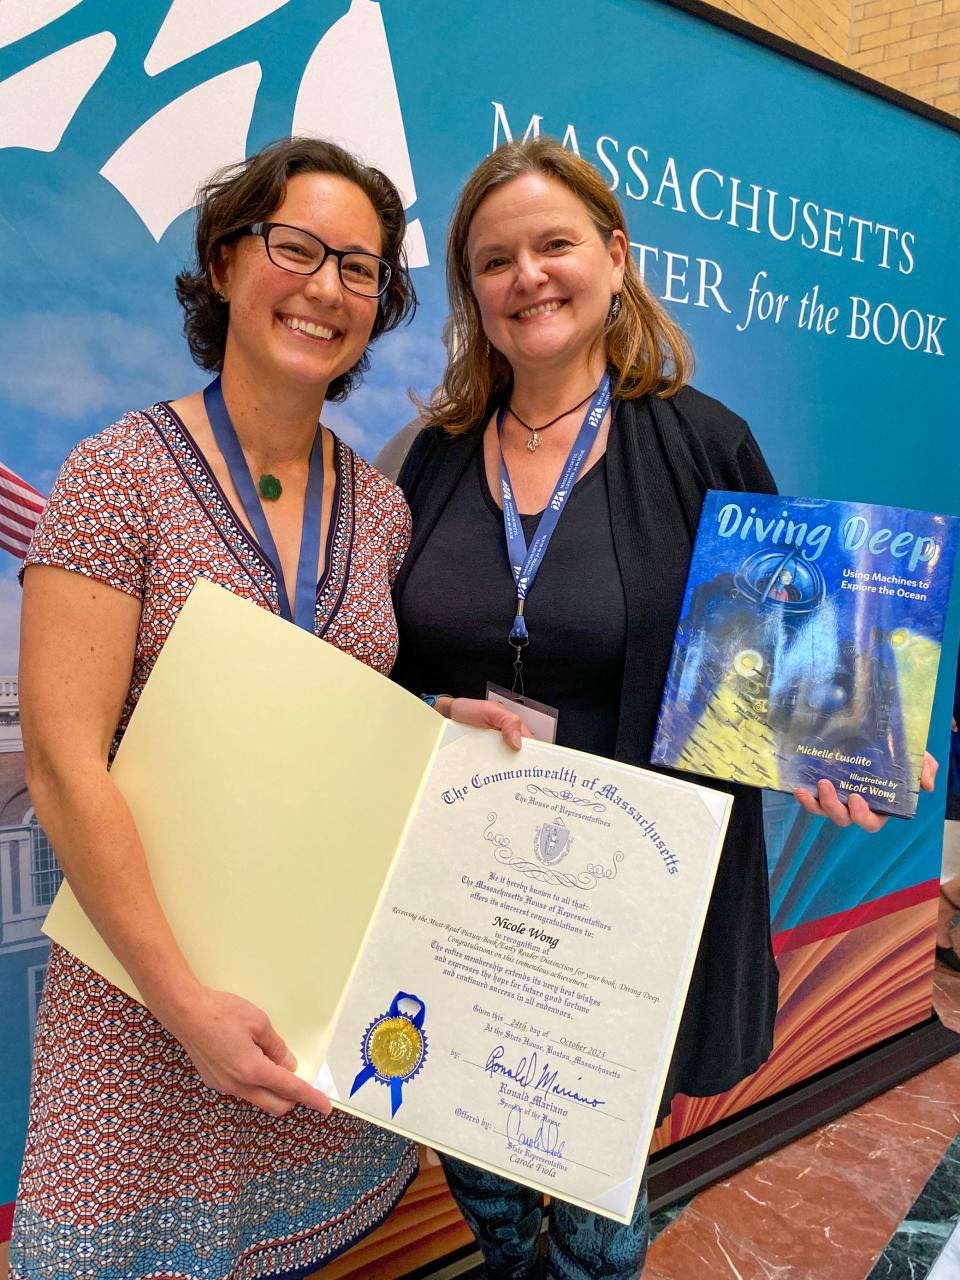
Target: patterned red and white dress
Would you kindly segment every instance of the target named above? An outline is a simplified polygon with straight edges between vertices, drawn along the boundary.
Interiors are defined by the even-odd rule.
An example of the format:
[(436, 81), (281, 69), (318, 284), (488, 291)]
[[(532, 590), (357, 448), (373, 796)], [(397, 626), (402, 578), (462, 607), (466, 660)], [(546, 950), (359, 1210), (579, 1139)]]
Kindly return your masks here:
[[(147, 1011), (57, 946), (53, 946), (38, 1018), (29, 1124), (10, 1253), (12, 1280), (201, 1280), (256, 1280), (307, 1275), (383, 1221), (416, 1172), (416, 1151), (403, 1139), (336, 1110), (329, 1119), (301, 1106), (281, 1119), (205, 1086), (182, 1048)], [(166, 403), (132, 414), (76, 447), (63, 467), (24, 563), (57, 566), (95, 578), (142, 601), (131, 683), (114, 743), (115, 750), (156, 658), (194, 582), (202, 576), (278, 613), (275, 573), (229, 504), (185, 427)], [(336, 484), (324, 574), (317, 591), (316, 634), (378, 670), (389, 673), (398, 643), (389, 587), (409, 544), (409, 513), (400, 492), (339, 440), (335, 442)]]

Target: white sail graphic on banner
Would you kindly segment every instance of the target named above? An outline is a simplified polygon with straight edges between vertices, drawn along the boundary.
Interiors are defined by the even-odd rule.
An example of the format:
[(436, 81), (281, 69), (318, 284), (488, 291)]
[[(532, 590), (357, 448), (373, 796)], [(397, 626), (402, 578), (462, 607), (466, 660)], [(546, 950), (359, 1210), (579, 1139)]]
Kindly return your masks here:
[[(327, 31), (310, 58), (300, 85), (294, 111), (293, 132), (331, 138), (386, 173), (396, 185), (408, 210), (416, 201), (416, 191), (393, 67), (380, 7), (376, 0), (352, 0), (350, 10)], [(418, 219), (409, 224), (405, 243), (409, 266), (416, 268), (430, 265), (422, 224)]]
[(5, 47), (48, 25), (79, 4), (82, 0), (3, 0), (0, 4), (0, 48)]
[(195, 205), (197, 188), (218, 168), (245, 159), (247, 138), (261, 76), (260, 64), (254, 61), (212, 78), (174, 100), (142, 124), (107, 161), (100, 172), (129, 202), (157, 242), (178, 215)]
[(144, 61), (144, 68), (149, 75), (154, 76), (198, 53), (221, 42), (286, 5), (290, 0), (172, 0), (171, 5)]
[(55, 52), (0, 82), (0, 148), (19, 147), (44, 152), (55, 151), (81, 103), (108, 63), (116, 47), (116, 38), (109, 32), (101, 32)]

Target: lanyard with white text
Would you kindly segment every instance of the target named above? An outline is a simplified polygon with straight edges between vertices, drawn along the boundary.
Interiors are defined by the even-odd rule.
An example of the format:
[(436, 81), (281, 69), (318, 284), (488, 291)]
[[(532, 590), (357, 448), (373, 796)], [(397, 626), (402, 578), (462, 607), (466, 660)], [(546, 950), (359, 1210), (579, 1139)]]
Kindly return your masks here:
[(322, 430), (319, 425), (310, 456), (308, 482), (305, 497), (293, 611), (291, 609), (279, 555), (248, 465), (228, 412), (222, 392), (221, 381), (218, 377), (204, 389), (204, 405), (218, 446), (226, 462), (233, 482), (261, 549), (273, 568), (276, 578), (281, 616), (311, 633), (315, 632), (317, 579), (320, 550), (324, 476)]
[(501, 407), (497, 422), (500, 468), (502, 513), (509, 560), (516, 585), (517, 598), (515, 619), (508, 637), (516, 655), (516, 681), (521, 678), (521, 650), (530, 640), (524, 616), (525, 604), (558, 522), (584, 462), (595, 442), (611, 400), (611, 381), (609, 372), (605, 372), (591, 402), (552, 495), (540, 518), (533, 540), (528, 549), (502, 450), (501, 434), (507, 406)]

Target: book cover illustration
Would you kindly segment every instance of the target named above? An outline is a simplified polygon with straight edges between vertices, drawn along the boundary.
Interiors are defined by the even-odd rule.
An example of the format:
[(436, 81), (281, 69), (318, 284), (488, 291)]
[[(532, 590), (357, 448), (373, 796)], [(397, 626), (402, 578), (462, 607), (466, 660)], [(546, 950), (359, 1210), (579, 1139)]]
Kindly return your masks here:
[(704, 502), (655, 738), (651, 761), (680, 770), (788, 792), (798, 787), (814, 789), (819, 778), (831, 779), (843, 799), (859, 791), (874, 810), (901, 816), (914, 814), (931, 712), (956, 546), (957, 518), (875, 505), (709, 490)]

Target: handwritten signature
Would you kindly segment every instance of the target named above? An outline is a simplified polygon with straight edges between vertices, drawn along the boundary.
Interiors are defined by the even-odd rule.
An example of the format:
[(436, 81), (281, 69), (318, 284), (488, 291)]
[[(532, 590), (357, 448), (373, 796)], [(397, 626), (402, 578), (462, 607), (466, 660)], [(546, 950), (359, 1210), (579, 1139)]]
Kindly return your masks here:
[(545, 1117), (541, 1118), (538, 1128), (532, 1135), (525, 1133), (522, 1127), (522, 1108), (518, 1105), (509, 1108), (506, 1125), (506, 1134), (508, 1142), (529, 1150), (534, 1150), (551, 1157), (559, 1159), (563, 1156), (565, 1142), (560, 1140), (560, 1129), (558, 1123)]
[(536, 1091), (542, 1091), (595, 1109), (606, 1104), (605, 1100), (584, 1095), (559, 1083), (557, 1069), (551, 1070), (549, 1062), (540, 1068), (536, 1051), (524, 1056), (512, 1067), (503, 1061), (505, 1048), (501, 1043), (492, 1049), (485, 1064), (485, 1071), (492, 1076), (502, 1076), (513, 1081), (522, 1087), (531, 1087)]

